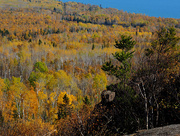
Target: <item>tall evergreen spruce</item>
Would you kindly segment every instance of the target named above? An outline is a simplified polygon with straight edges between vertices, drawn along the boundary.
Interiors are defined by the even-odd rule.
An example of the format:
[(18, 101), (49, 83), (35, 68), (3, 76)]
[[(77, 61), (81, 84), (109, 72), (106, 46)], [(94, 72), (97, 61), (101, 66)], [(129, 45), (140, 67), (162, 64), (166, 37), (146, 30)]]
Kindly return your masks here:
[(132, 37), (123, 35), (121, 36), (121, 40), (119, 41), (116, 40), (115, 43), (117, 44), (113, 45), (121, 51), (115, 52), (115, 54), (112, 54), (113, 56), (119, 63), (115, 65), (113, 64), (112, 64), (111, 60), (107, 62), (102, 66), (102, 70), (106, 71), (109, 75), (112, 75), (116, 77), (120, 80), (120, 83), (124, 85), (124, 88), (127, 82), (129, 75), (130, 77), (131, 67), (131, 59), (133, 56), (134, 51), (132, 51), (133, 48), (136, 43), (136, 42), (132, 40)]

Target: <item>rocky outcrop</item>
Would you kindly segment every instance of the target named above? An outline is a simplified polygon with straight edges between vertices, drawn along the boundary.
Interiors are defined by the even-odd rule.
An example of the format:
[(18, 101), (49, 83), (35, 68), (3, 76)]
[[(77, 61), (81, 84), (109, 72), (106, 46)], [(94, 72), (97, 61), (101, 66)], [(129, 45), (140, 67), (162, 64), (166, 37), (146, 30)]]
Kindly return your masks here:
[(129, 135), (130, 136), (180, 136), (180, 124), (175, 124), (173, 125), (172, 125), (161, 127), (156, 128), (147, 130), (142, 130), (135, 134)]
[(115, 92), (110, 91), (108, 90), (104, 90), (101, 94), (101, 103), (106, 104), (104, 103), (112, 102), (115, 98)]

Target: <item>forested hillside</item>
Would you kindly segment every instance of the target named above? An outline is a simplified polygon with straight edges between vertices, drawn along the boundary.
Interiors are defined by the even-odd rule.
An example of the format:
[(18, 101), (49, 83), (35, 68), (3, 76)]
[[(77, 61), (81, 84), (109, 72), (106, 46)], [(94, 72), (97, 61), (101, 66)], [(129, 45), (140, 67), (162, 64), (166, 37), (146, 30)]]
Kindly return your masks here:
[[(118, 115), (122, 115), (120, 120), (127, 120), (120, 124), (112, 124), (116, 127), (116, 131), (113, 131), (114, 128), (105, 127), (112, 134), (116, 133), (120, 134), (131, 133), (139, 129), (155, 127), (179, 122), (180, 103), (179, 99), (180, 95), (179, 89), (180, 79), (180, 49), (179, 45), (180, 29), (180, 19), (151, 17), (140, 14), (129, 13), (119, 10), (111, 8), (104, 8), (94, 5), (71, 2), (64, 3), (60, 1), (50, 0), (0, 0), (0, 131), (0, 135), (46, 135), (50, 134), (55, 135), (80, 135), (97, 134), (95, 130), (87, 130), (88, 119), (91, 119), (94, 106), (101, 101), (101, 92), (106, 89), (116, 92), (116, 99), (114, 104), (121, 104), (115, 109), (123, 112), (117, 111)], [(101, 124), (99, 130), (108, 124), (105, 121), (104, 125)], [(108, 131), (102, 131), (102, 135)], [(123, 118), (124, 114), (129, 116)], [(99, 123), (94, 122), (95, 126)]]

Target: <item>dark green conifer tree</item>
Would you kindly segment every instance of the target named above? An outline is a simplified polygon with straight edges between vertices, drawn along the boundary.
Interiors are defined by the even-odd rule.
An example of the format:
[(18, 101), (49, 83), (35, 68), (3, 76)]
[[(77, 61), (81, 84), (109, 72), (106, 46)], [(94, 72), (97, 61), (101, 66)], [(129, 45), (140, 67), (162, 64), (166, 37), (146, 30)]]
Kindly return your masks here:
[(58, 107), (58, 113), (57, 113), (58, 115), (58, 119), (64, 118), (68, 117), (66, 116), (71, 114), (71, 109), (72, 111), (71, 105), (69, 103), (69, 99), (66, 93), (63, 98), (63, 100), (64, 104), (59, 104)]
[(83, 101), (85, 105), (90, 105), (90, 102), (87, 96), (86, 95)]
[(111, 60), (107, 62), (102, 66), (102, 70), (106, 71), (109, 75), (112, 75), (116, 77), (121, 81), (119, 82), (125, 85), (127, 82), (128, 77), (130, 76), (131, 68), (131, 59), (133, 56), (134, 51), (132, 51), (133, 48), (136, 43), (136, 42), (132, 40), (132, 37), (123, 35), (121, 36), (121, 40), (119, 41), (116, 40), (115, 43), (117, 44), (113, 45), (121, 51), (115, 52), (115, 54), (112, 54), (114, 58), (118, 61), (118, 64), (113, 64)]
[(93, 51), (95, 48), (95, 46), (93, 42), (92, 49)]

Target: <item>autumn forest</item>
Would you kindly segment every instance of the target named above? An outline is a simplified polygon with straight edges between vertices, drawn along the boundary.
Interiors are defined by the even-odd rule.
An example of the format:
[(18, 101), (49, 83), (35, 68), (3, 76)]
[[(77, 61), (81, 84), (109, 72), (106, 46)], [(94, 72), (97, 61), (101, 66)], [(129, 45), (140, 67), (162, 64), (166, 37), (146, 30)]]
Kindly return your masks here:
[[(161, 126), (180, 123), (180, 60), (180, 19), (148, 17), (142, 14), (128, 13), (121, 10), (110, 8), (102, 8), (101, 6), (71, 2), (64, 3), (60, 1), (50, 0), (0, 0), (0, 135), (76, 135), (118, 135), (129, 134), (141, 129), (148, 129)], [(116, 96), (113, 102), (103, 103), (101, 99), (103, 90), (108, 90), (115, 92)]]

